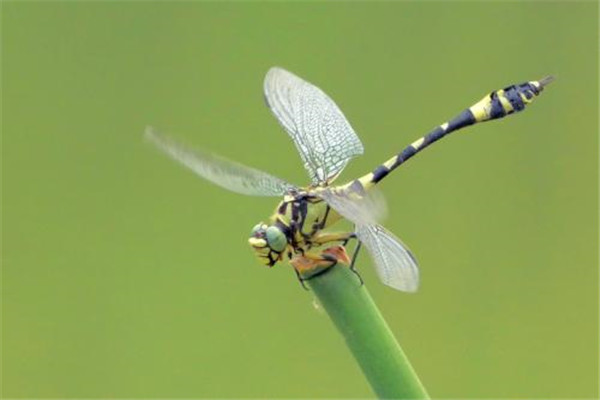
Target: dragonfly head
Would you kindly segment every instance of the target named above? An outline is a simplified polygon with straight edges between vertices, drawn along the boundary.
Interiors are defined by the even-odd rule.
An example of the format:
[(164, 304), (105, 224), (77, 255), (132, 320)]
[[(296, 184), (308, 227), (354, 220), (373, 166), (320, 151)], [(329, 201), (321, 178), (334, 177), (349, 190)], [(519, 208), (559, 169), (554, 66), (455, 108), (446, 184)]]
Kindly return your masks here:
[(252, 229), (251, 235), (248, 241), (256, 253), (257, 256), (262, 263), (270, 267), (276, 264), (282, 257), (288, 245), (287, 237), (280, 227), (275, 225), (267, 225), (261, 222)]

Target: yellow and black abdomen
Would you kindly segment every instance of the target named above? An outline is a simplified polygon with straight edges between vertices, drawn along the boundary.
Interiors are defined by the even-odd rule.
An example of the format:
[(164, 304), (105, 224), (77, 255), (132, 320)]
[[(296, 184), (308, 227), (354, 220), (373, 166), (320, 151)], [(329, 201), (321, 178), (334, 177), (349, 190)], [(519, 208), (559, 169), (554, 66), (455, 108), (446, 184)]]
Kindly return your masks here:
[(553, 77), (547, 77), (539, 81), (533, 81), (517, 85), (513, 85), (493, 92), (471, 107), (467, 111), (472, 115), (473, 123), (502, 118), (515, 112), (521, 111), (539, 95), (545, 86), (553, 80)]
[(547, 77), (538, 81), (532, 81), (507, 87), (490, 93), (481, 100), (461, 113), (451, 120), (438, 126), (429, 133), (417, 140), (368, 174), (355, 181), (366, 189), (380, 181), (396, 168), (422, 150), (451, 133), (465, 127), (478, 123), (501, 118), (522, 110), (540, 94), (545, 86), (552, 81), (553, 77)]

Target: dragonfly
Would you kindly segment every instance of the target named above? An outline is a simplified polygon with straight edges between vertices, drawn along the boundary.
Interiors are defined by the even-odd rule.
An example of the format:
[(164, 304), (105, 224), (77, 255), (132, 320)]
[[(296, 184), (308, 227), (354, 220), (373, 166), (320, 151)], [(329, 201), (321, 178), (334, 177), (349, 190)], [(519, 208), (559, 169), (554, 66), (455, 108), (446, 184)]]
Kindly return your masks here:
[[(298, 186), (265, 172), (205, 151), (190, 148), (150, 127), (146, 128), (145, 137), (167, 155), (203, 178), (230, 191), (246, 195), (283, 197), (268, 220), (255, 225), (248, 241), (261, 263), (270, 267), (285, 261), (290, 262), (304, 287), (304, 281), (339, 263), (349, 265), (354, 272), (354, 262), (362, 244), (369, 252), (378, 276), (385, 285), (404, 292), (416, 292), (419, 285), (419, 271), (415, 257), (405, 244), (381, 224), (386, 208), (385, 199), (375, 188), (378, 183), (405, 162), (429, 146), (453, 132), (477, 123), (498, 119), (521, 111), (538, 96), (553, 77), (513, 85), (491, 92), (478, 102), (417, 140), (367, 174), (341, 185), (332, 185), (350, 160), (364, 152), (363, 145), (351, 125), (334, 101), (318, 87), (280, 67), (273, 67), (266, 74), (263, 87), (267, 105), (294, 143), (311, 182), (305, 187)], [(331, 226), (344, 219), (350, 221), (355, 228), (348, 231), (330, 231)], [(357, 239), (357, 244), (351, 260), (344, 248), (350, 239)]]

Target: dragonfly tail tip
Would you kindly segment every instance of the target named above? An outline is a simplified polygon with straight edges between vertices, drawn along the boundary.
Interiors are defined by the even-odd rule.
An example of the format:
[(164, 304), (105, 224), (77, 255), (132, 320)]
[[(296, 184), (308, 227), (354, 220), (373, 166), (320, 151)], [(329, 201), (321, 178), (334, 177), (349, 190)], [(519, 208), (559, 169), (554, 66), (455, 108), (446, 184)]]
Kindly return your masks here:
[(543, 88), (555, 80), (555, 77), (552, 75), (548, 75), (550, 76), (547, 76), (538, 81), (539, 83), (541, 88)]

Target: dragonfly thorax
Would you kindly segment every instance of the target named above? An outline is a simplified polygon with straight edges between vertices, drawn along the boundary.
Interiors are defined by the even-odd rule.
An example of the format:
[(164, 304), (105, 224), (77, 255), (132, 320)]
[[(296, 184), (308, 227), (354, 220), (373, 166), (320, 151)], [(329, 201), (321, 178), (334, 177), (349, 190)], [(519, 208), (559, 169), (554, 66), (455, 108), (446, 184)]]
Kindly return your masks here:
[(285, 257), (291, 258), (296, 255), (302, 255), (318, 244), (316, 238), (322, 231), (340, 219), (339, 215), (334, 211), (330, 209), (326, 202), (312, 193), (304, 191), (285, 196), (278, 205), (268, 224), (261, 222), (254, 227), (248, 240), (260, 261), (267, 266), (272, 266)]

